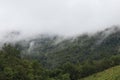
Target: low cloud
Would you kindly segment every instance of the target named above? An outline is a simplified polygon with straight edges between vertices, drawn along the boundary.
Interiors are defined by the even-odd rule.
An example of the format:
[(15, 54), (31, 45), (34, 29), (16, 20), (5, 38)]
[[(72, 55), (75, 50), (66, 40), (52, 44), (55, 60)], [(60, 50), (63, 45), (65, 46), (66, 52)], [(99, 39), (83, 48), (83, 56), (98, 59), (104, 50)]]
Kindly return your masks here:
[(94, 32), (94, 31), (103, 29), (112, 25), (116, 25), (120, 24), (120, 4), (119, 6), (120, 1), (118, 0), (19, 0), (21, 1), (15, 0), (1, 0), (0, 3), (0, 32), (1, 36), (7, 32), (11, 30), (21, 30), (24, 35), (24, 36), (42, 33), (52, 33), (69, 36), (73, 35), (80, 34), (87, 32)]

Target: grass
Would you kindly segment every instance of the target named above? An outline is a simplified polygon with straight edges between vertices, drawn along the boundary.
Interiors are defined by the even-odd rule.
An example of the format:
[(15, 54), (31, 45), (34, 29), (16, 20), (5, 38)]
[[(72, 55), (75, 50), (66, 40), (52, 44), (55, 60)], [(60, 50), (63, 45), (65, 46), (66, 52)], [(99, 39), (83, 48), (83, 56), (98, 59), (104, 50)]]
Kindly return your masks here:
[(97, 73), (85, 78), (79, 80), (120, 80), (120, 66), (115, 66), (117, 67), (113, 67), (102, 72)]

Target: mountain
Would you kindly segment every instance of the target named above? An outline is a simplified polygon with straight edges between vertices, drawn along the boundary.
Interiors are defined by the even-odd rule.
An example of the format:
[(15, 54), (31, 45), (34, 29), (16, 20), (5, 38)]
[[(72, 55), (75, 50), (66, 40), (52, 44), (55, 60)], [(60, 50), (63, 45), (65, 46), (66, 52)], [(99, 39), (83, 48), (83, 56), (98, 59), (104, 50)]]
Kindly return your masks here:
[(97, 73), (85, 78), (79, 80), (119, 80), (120, 78), (120, 66), (116, 66), (114, 67), (113, 67), (104, 71)]
[[(94, 34), (84, 34), (74, 37), (65, 37), (57, 35), (53, 35), (43, 34), (32, 37), (20, 39), (21, 40), (15, 40), (15, 38), (18, 38), (20, 34), (13, 32), (10, 35), (10, 36), (3, 38), (9, 41), (7, 42), (11, 44), (6, 44), (1, 48), (0, 53), (0, 79), (5, 80), (76, 80), (83, 79), (88, 80), (92, 79), (93, 80), (97, 79), (104, 80), (104, 76), (105, 78), (110, 79), (112, 78), (108, 78), (112, 76), (113, 80), (117, 80), (120, 78), (119, 75), (119, 69), (120, 67), (118, 65), (120, 65), (120, 28), (116, 26), (110, 28), (108, 28), (102, 31), (98, 32)], [(110, 68), (115, 66), (119, 67), (112, 68)], [(102, 72), (100, 71), (104, 71), (104, 73)], [(111, 71), (115, 71), (115, 73), (113, 72)], [(93, 76), (89, 76), (92, 75), (93, 73)], [(110, 75), (107, 74), (110, 73)], [(100, 72), (102, 73), (97, 73)]]
[(16, 43), (17, 46), (19, 46), (19, 49), (22, 51), (23, 57), (30, 58), (37, 60), (45, 66), (53, 68), (59, 66), (64, 63), (69, 62), (76, 64), (76, 63), (83, 62), (89, 60), (99, 60), (105, 58), (109, 58), (110, 56), (119, 54), (120, 50), (120, 28), (116, 26), (113, 27), (109, 28), (108, 28), (102, 31), (96, 33), (92, 35), (84, 34), (79, 36), (66, 38), (56, 35), (50, 35), (44, 34), (33, 37), (35, 38), (30, 38), (26, 40), (22, 40)]

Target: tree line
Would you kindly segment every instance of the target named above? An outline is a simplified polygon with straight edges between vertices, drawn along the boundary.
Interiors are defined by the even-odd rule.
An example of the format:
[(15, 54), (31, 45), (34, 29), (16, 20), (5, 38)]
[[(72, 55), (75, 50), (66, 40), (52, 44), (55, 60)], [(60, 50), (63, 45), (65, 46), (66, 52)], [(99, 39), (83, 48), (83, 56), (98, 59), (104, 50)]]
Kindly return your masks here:
[(82, 78), (90, 75), (104, 70), (111, 67), (118, 65), (120, 65), (120, 55), (113, 55), (108, 58), (104, 58), (99, 60), (89, 60), (89, 59), (83, 62), (79, 63), (79, 62), (75, 64), (68, 61), (65, 63), (55, 68), (51, 69), (44, 68), (39, 62), (35, 60), (27, 59), (21, 57), (21, 51), (17, 48), (9, 44), (5, 44), (0, 51), (0, 80), (78, 80)]

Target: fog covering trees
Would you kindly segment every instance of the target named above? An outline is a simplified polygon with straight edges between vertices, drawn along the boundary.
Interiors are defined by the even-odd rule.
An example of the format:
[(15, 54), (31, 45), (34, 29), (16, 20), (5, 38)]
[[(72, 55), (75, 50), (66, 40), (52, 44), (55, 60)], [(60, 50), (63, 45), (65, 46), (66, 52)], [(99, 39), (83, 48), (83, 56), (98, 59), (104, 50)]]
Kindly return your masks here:
[[(52, 38), (37, 39), (38, 43), (39, 41), (41, 43), (36, 45), (40, 45), (42, 42), (43, 47), (42, 47), (43, 49), (40, 48), (41, 46), (34, 49), (36, 50), (31, 52), (33, 53), (28, 54), (26, 46), (23, 47), (19, 45), (22, 43), (10, 44), (4, 44), (4, 45), (0, 51), (0, 80), (78, 80), (83, 78), (84, 77), (91, 75), (91, 74), (99, 72), (111, 67), (118, 65), (120, 65), (120, 58), (119, 49), (120, 39), (119, 34), (120, 36), (120, 32), (117, 28), (117, 32), (116, 30), (107, 36), (101, 43), (97, 44), (96, 44), (102, 37), (104, 33), (109, 31), (109, 29), (106, 29), (106, 30), (99, 32), (96, 34), (92, 36), (84, 35), (78, 37), (71, 41), (71, 39), (67, 39), (62, 41), (59, 43), (53, 45), (54, 41), (54, 40), (56, 40), (55, 36), (54, 39)], [(36, 54), (35, 52), (38, 50), (38, 51)], [(23, 53), (24, 50), (24, 55)], [(50, 50), (50, 54), (49, 52)]]

